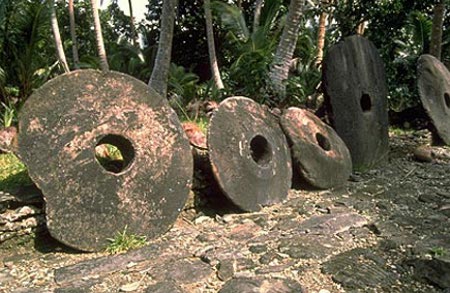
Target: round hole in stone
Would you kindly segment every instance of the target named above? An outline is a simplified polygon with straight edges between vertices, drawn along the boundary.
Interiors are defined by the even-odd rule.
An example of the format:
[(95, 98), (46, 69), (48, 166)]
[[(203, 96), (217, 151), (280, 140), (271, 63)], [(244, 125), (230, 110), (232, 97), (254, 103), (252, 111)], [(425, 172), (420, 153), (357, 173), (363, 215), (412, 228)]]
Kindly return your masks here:
[(372, 108), (372, 103), (371, 98), (369, 94), (363, 93), (360, 100), (360, 105), (363, 112), (369, 112)]
[(107, 171), (113, 173), (120, 173), (125, 171), (131, 164), (133, 160), (135, 155), (135, 151), (133, 146), (131, 142), (123, 136), (113, 134), (109, 134), (102, 137), (101, 138), (96, 145), (95, 150), (95, 157), (97, 162)]
[(447, 93), (444, 93), (444, 98), (445, 104), (447, 108), (450, 108), (450, 97), (449, 93), (445, 92)]
[(315, 136), (318, 144), (322, 149), (326, 151), (330, 151), (331, 149), (331, 145), (329, 139), (320, 133), (316, 133), (316, 135)]
[(270, 144), (267, 139), (260, 135), (256, 135), (250, 142), (250, 150), (252, 158), (258, 165), (263, 166), (269, 164), (272, 159), (272, 148)]

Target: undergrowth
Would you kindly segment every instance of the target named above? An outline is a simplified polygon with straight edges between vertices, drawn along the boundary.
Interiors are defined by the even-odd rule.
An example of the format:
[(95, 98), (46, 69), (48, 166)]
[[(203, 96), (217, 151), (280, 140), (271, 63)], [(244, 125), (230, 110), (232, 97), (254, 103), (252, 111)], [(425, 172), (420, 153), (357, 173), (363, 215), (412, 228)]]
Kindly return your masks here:
[(10, 191), (20, 187), (25, 186), (32, 185), (32, 182), (28, 175), (27, 168), (14, 154), (8, 153), (6, 154), (0, 154), (0, 191)]

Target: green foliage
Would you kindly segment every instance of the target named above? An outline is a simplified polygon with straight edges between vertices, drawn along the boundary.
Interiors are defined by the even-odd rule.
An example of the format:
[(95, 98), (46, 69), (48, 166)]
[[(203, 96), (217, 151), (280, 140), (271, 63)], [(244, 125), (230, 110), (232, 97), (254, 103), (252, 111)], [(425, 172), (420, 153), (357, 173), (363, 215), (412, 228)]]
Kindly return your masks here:
[(197, 84), (199, 81), (199, 77), (195, 74), (191, 72), (187, 72), (184, 67), (171, 63), (169, 72), (168, 89), (169, 93), (173, 96), (178, 100), (182, 101), (182, 104), (185, 105), (190, 101), (196, 97), (197, 89)]
[(127, 229), (127, 225), (122, 232), (117, 233), (117, 234), (112, 240), (111, 238), (107, 239), (110, 243), (106, 248), (106, 252), (112, 254), (117, 254), (125, 252), (132, 249), (136, 249), (144, 246), (148, 243), (146, 236), (140, 236), (132, 234), (128, 234)]
[(431, 255), (435, 257), (440, 257), (445, 256), (449, 253), (448, 252), (444, 247), (433, 247), (430, 251)]
[(27, 170), (25, 166), (15, 155), (10, 153), (6, 154), (0, 154), (0, 190), (5, 191), (11, 191), (21, 186), (32, 185), (32, 182), (28, 175)]
[(223, 78), (230, 91), (235, 95), (244, 95), (264, 104), (269, 98), (268, 91), (269, 87), (268, 82), (268, 74), (280, 32), (277, 25), (280, 20), (280, 12), (284, 10), (280, 0), (267, 0), (262, 10), (260, 26), (250, 32), (244, 16), (244, 11), (237, 7), (232, 5), (217, 1), (212, 3), (212, 8), (216, 15), (220, 16), (221, 25), (229, 30), (226, 36), (228, 43), (225, 47), (225, 52), (228, 69)]

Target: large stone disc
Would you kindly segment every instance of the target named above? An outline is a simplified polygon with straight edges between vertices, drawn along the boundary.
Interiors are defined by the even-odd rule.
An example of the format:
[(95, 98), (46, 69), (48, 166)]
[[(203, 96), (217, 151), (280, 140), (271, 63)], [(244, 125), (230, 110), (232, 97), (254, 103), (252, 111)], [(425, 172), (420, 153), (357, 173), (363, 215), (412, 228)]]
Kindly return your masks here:
[(291, 185), (292, 173), (290, 154), (286, 139), (280, 127), (276, 118), (261, 106), (252, 100), (244, 97), (231, 97), (223, 101), (211, 118), (208, 136), (209, 155), (214, 175), (225, 195), (236, 205), (246, 211), (257, 211), (263, 206), (279, 202), (287, 197), (288, 191)]
[[(42, 191), (46, 202), (47, 225), (52, 236), (64, 243), (75, 248), (89, 251), (103, 249), (108, 243), (107, 239), (127, 229), (127, 233), (155, 237), (164, 232), (172, 225), (187, 199), (193, 166), (189, 144), (175, 113), (164, 99), (137, 79), (115, 72), (104, 73), (92, 70), (84, 70), (62, 75), (46, 83), (29, 98), (21, 111), (18, 136), (19, 154), (28, 167), (30, 176)], [(109, 169), (102, 166), (94, 154), (96, 146), (108, 144), (115, 147), (122, 153), (123, 160), (117, 169)]]
[(429, 55), (422, 55), (418, 61), (418, 88), (422, 104), (430, 117), (441, 139), (448, 145), (450, 145), (450, 73), (446, 66), (433, 56)]
[(360, 36), (350, 36), (333, 46), (329, 51), (324, 61), (323, 72), (323, 84), (325, 92), (325, 96), (331, 107), (333, 127), (346, 144), (350, 152), (354, 169), (359, 170), (367, 169), (386, 159), (389, 150), (388, 133), (387, 90), (384, 65), (374, 45), (366, 39)]
[(296, 172), (293, 174), (299, 174), (310, 184), (315, 187), (324, 189), (342, 185), (349, 177), (352, 171), (351, 157), (348, 148), (342, 140), (332, 128), (323, 123), (320, 119), (310, 112), (297, 108), (293, 107), (286, 110), (283, 114), (280, 121), (283, 129), (291, 146), (292, 162)]

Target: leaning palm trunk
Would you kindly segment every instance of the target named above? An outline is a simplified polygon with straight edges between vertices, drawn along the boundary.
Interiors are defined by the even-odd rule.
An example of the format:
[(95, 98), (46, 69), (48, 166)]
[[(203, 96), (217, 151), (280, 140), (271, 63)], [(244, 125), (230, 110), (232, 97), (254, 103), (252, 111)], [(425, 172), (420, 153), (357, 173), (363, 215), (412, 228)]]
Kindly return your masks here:
[(103, 38), (102, 35), (101, 25), (99, 15), (98, 13), (97, 0), (91, 0), (91, 4), (93, 12), (94, 23), (94, 27), (96, 35), (96, 37), (98, 52), (100, 60), (100, 66), (102, 71), (108, 71), (109, 67), (106, 55)]
[(316, 66), (320, 67), (322, 62), (324, 51), (323, 53), (325, 43), (326, 29), (326, 22), (328, 17), (328, 13), (324, 10), (323, 10), (320, 15), (319, 19), (319, 23), (317, 39), (317, 49), (316, 62)]
[(130, 20), (131, 36), (133, 44), (133, 46), (137, 47), (137, 36), (135, 27), (134, 22), (133, 10), (132, 5), (132, 0), (128, 0), (130, 15)]
[(207, 38), (209, 55), (211, 70), (213, 78), (215, 84), (218, 89), (223, 89), (224, 87), (223, 82), (220, 75), (215, 48), (213, 31), (212, 14), (210, 4), (210, 0), (204, 0), (204, 6), (206, 25)]
[(173, 35), (175, 15), (175, 8), (177, 4), (177, 0), (164, 0), (163, 3), (160, 28), (160, 34), (158, 48), (155, 61), (154, 66), (148, 85), (161, 95), (167, 98), (167, 87), (171, 58)]
[(434, 12), (432, 28), (430, 47), (430, 54), (434, 56), (438, 59), (440, 60), (441, 58), (442, 36), (443, 32), (443, 23), (445, 11), (445, 7), (443, 3), (437, 3), (434, 7)]
[(264, 4), (264, 0), (256, 0), (254, 13), (253, 28), (253, 32), (255, 32), (259, 26), (260, 25), (260, 21), (262, 8)]
[(285, 26), (284, 26), (280, 41), (279, 43), (270, 69), (269, 76), (273, 92), (277, 95), (280, 100), (284, 98), (286, 94), (286, 86), (285, 82), (288, 77), (291, 62), (296, 45), (300, 27), (300, 22), (303, 10), (305, 0), (291, 0)]
[(70, 28), (71, 37), (72, 41), (72, 52), (73, 56), (74, 68), (77, 69), (79, 68), (79, 64), (78, 45), (76, 35), (75, 25), (74, 4), (74, 0), (69, 0), (69, 5), (68, 3), (69, 8)]
[(57, 55), (57, 57), (64, 70), (66, 73), (70, 71), (66, 58), (62, 44), (59, 28), (56, 13), (55, 6), (55, 2), (56, 1), (52, 0), (50, 1), (51, 17), (51, 24), (54, 37)]

